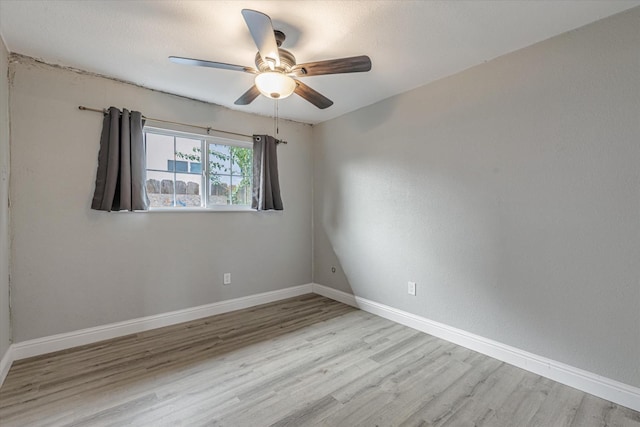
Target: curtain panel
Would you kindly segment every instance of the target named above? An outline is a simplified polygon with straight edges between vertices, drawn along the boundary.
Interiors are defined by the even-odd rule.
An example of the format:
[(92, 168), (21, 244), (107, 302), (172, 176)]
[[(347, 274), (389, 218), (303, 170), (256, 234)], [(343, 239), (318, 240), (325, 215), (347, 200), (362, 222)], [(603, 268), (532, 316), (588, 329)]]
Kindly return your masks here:
[(277, 142), (272, 136), (264, 135), (253, 135), (253, 180), (252, 209), (257, 209), (258, 211), (269, 210), (283, 210), (278, 175), (277, 150)]
[(110, 107), (104, 116), (96, 178), (95, 190), (91, 208), (95, 210), (108, 211), (133, 210), (148, 210), (149, 202), (146, 191), (146, 157), (143, 134), (144, 119), (141, 113), (136, 111), (120, 110), (114, 107)]

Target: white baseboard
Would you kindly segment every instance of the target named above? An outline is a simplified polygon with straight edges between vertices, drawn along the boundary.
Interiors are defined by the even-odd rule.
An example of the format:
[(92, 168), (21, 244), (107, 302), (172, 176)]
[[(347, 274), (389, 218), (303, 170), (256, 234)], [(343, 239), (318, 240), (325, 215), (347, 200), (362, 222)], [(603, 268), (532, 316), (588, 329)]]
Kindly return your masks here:
[(0, 360), (0, 386), (2, 385), (8, 373), (12, 363), (14, 359), (13, 356), (13, 345), (10, 345)]
[(510, 346), (416, 315), (382, 304), (314, 283), (312, 287), (313, 292), (407, 326), (470, 349), (542, 376), (640, 412), (640, 389), (605, 377)]
[(331, 299), (354, 307), (358, 307), (355, 296), (351, 294), (340, 291), (323, 285), (315, 284), (315, 282), (312, 286), (313, 293), (321, 295)]
[(11, 348), (12, 360), (17, 360), (105, 340), (189, 321), (251, 307), (313, 292), (311, 283), (278, 290), (204, 305), (105, 325), (14, 343)]

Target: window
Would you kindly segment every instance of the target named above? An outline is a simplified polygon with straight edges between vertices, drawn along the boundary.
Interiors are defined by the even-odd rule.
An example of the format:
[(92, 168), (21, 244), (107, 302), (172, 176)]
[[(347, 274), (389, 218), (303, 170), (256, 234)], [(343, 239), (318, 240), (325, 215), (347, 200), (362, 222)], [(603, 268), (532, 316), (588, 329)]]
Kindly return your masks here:
[[(232, 207), (247, 207), (251, 204), (252, 182), (252, 163), (253, 151), (251, 142), (239, 141), (154, 128), (144, 127), (144, 134), (146, 149), (147, 192), (150, 202), (150, 208), (203, 208), (222, 209)], [(202, 160), (205, 152), (206, 161)]]
[(190, 162), (189, 165), (189, 171), (192, 173), (196, 173), (200, 174), (202, 171), (201, 167), (201, 163)]
[(167, 163), (167, 170), (170, 171), (183, 172), (187, 172), (188, 170), (188, 166), (189, 162), (183, 161), (168, 160)]

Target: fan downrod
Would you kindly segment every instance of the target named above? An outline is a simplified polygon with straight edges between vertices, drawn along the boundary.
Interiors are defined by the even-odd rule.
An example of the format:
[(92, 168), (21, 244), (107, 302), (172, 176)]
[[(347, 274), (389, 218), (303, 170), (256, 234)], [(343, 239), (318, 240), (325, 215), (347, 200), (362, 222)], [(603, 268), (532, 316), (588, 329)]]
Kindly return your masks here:
[(277, 46), (279, 49), (286, 38), (286, 36), (283, 32), (278, 30), (274, 30), (274, 33), (276, 41)]

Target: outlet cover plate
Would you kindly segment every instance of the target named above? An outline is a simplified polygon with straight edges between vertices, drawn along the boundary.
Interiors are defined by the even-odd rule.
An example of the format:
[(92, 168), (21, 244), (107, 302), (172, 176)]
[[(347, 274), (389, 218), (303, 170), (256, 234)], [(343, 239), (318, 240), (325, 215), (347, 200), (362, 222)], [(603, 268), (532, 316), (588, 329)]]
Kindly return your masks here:
[(414, 296), (416, 295), (416, 283), (414, 282), (409, 281), (408, 284), (408, 294)]
[(223, 283), (224, 285), (228, 285), (231, 284), (231, 273), (224, 273), (223, 278)]

